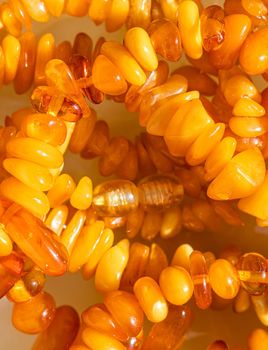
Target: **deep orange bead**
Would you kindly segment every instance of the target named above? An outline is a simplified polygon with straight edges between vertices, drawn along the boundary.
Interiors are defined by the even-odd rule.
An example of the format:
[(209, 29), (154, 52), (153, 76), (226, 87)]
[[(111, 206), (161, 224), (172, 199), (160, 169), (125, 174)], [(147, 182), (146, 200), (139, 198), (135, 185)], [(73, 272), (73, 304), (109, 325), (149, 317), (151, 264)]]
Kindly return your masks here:
[(24, 264), (22, 258), (17, 255), (16, 253), (12, 252), (10, 255), (6, 256), (0, 257), (0, 274), (1, 278), (0, 283), (0, 298), (2, 298), (13, 286), (20, 278), (23, 272), (23, 266)]

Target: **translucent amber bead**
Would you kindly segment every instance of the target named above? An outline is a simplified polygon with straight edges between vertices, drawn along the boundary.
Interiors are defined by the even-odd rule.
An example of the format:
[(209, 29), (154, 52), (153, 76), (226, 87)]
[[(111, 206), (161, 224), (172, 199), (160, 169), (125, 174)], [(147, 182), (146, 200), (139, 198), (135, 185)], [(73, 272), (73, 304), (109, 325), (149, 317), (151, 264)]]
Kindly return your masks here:
[(75, 37), (72, 50), (73, 55), (80, 55), (86, 58), (90, 59), (90, 58), (92, 54), (93, 42), (90, 36), (85, 33), (81, 32), (75, 36)]
[(233, 308), (233, 310), (237, 313), (242, 313), (246, 311), (250, 308), (251, 304), (250, 297), (247, 291), (246, 291), (242, 288), (241, 287), (234, 301)]
[(71, 252), (78, 237), (85, 223), (86, 219), (86, 212), (84, 211), (78, 210), (72, 217), (67, 226), (61, 235), (61, 241), (67, 249), (69, 253)]
[(143, 239), (151, 241), (152, 240), (157, 236), (161, 228), (162, 216), (162, 214), (158, 212), (146, 212), (144, 218), (143, 223), (141, 229), (141, 236)]
[(15, 303), (18, 303), (25, 302), (31, 299), (32, 296), (31, 295), (27, 290), (22, 280), (20, 278), (8, 292), (7, 294), (7, 298), (11, 301)]
[(92, 205), (99, 215), (104, 216), (121, 216), (127, 214), (129, 211), (137, 208), (139, 199), (137, 187), (131, 182), (127, 180), (112, 180), (103, 183), (95, 187), (93, 194), (93, 200)]
[(125, 79), (130, 83), (139, 86), (145, 83), (146, 79), (146, 76), (142, 69), (136, 61), (126, 49), (121, 44), (114, 42), (105, 42), (101, 48), (101, 54), (105, 56), (115, 64), (120, 70)]
[[(104, 228), (104, 224), (103, 221), (97, 221), (91, 225), (84, 226), (81, 231), (75, 242), (74, 246), (72, 250), (69, 249), (70, 256), (69, 267), (69, 272), (75, 272), (79, 270), (87, 261), (94, 250), (96, 244)], [(72, 246), (69, 243), (68, 247)]]
[(209, 52), (209, 57), (210, 61), (216, 68), (221, 69), (228, 69), (232, 67), (235, 63), (239, 55), (239, 52), (251, 29), (251, 21), (249, 17), (243, 14), (235, 14), (224, 17), (225, 31), (225, 35), (224, 40), (221, 46), (217, 50)]
[(134, 295), (123, 291), (116, 291), (105, 294), (104, 303), (108, 310), (111, 314), (114, 319), (125, 333), (130, 337), (136, 337), (141, 332), (143, 325), (144, 319), (143, 312), (137, 300)]
[(153, 243), (150, 248), (150, 252), (149, 257), (145, 271), (145, 276), (148, 276), (152, 278), (156, 281), (158, 282), (160, 274), (161, 274), (162, 270), (166, 268), (168, 265), (168, 261), (167, 256), (163, 249), (158, 244), (154, 243)]
[(8, 84), (12, 81), (13, 81), (16, 75), (18, 67), (20, 57), (21, 47), (20, 41), (18, 39), (11, 35), (6, 35), (1, 44), (3, 50), (3, 54), (5, 58), (5, 63), (4, 80), (6, 84)]
[(151, 1), (149, 0), (131, 0), (130, 2), (129, 15), (127, 21), (127, 26), (128, 28), (135, 27), (141, 27), (145, 29), (147, 28), (151, 21)]
[(90, 178), (88, 177), (85, 177), (81, 178), (76, 188), (72, 194), (70, 200), (71, 205), (75, 208), (82, 210), (88, 209), (90, 207), (92, 200), (92, 182)]
[(235, 104), (233, 110), (233, 115), (237, 116), (254, 117), (261, 117), (265, 115), (265, 108), (252, 99), (247, 97), (241, 97)]
[(106, 19), (106, 30), (109, 32), (113, 32), (117, 30), (123, 26), (127, 19), (129, 12), (129, 1), (127, 0), (113, 0), (111, 4), (110, 9), (108, 15)]
[(46, 280), (44, 273), (41, 271), (36, 267), (33, 267), (31, 271), (27, 272), (22, 278), (23, 281), (26, 289), (30, 294), (32, 296), (34, 296), (38, 294), (43, 290)]
[(129, 259), (126, 267), (124, 271), (121, 279), (120, 288), (121, 289), (131, 292), (136, 281), (145, 274), (145, 271), (148, 261), (150, 249), (149, 247), (143, 244), (136, 242), (134, 242), (130, 247), (129, 255)]
[[(116, 290), (119, 288), (121, 279), (123, 272), (126, 267), (129, 257), (129, 241), (126, 239), (122, 240), (113, 247), (108, 250), (101, 258), (96, 271), (95, 278), (95, 285), (97, 290), (103, 293), (108, 293), (107, 292)], [(113, 261), (113, 264), (110, 262)]]
[(120, 95), (126, 92), (127, 88), (127, 84), (125, 80), (117, 66), (110, 61), (107, 57), (103, 55), (99, 55), (94, 62), (92, 70), (92, 81), (95, 87), (101, 91), (106, 94), (113, 95)]
[(62, 306), (58, 308), (57, 307), (55, 316), (52, 322), (47, 329), (38, 336), (32, 348), (34, 350), (52, 349), (53, 347), (59, 350), (64, 350), (70, 347), (77, 334), (79, 326), (79, 317), (76, 311), (70, 306)]
[(54, 147), (40, 140), (35, 139), (28, 137), (20, 137), (12, 139), (8, 142), (6, 147), (7, 151), (9, 157), (13, 157), (33, 162), (45, 167), (50, 168), (56, 168), (60, 167), (63, 163), (63, 157), (61, 153)]
[(94, 248), (94, 249), (86, 263), (84, 264), (82, 272), (84, 279), (88, 279), (92, 277), (94, 275), (98, 265), (103, 255), (113, 246), (114, 238), (114, 234), (112, 230), (108, 228), (105, 228), (101, 233), (99, 238)]
[(268, 325), (268, 297), (267, 290), (266, 292), (260, 295), (252, 295), (251, 297), (251, 301), (252, 303), (256, 314), (261, 323), (266, 326)]
[(210, 198), (217, 200), (228, 200), (247, 197), (256, 191), (257, 188), (263, 183), (265, 175), (265, 166), (263, 157), (259, 149), (255, 147), (236, 155), (223, 169), (208, 187), (207, 193)]
[(188, 330), (192, 320), (192, 312), (188, 306), (182, 306), (178, 307), (170, 307), (169, 312), (165, 320), (159, 323), (154, 324), (151, 329), (143, 345), (143, 350), (166, 350), (179, 348), (182, 344), (184, 340), (185, 335)]
[(14, 80), (14, 87), (17, 94), (23, 94), (29, 89), (32, 84), (34, 76), (35, 63), (36, 57), (36, 51), (37, 41), (34, 33), (30, 32), (26, 32), (20, 37), (20, 41), (21, 49), (20, 56), (18, 64), (16, 76)]
[(39, 39), (37, 47), (36, 60), (35, 70), (34, 77), (34, 81), (35, 85), (45, 85), (46, 83), (45, 71), (45, 67), (48, 61), (54, 58), (55, 54), (55, 41), (54, 36), (50, 33), (46, 33)]
[(165, 239), (167, 239), (172, 238), (176, 236), (180, 233), (182, 226), (182, 215), (180, 207), (175, 207), (167, 210), (163, 213), (162, 221), (160, 231), (160, 236)]
[(168, 306), (159, 286), (152, 278), (148, 277), (142, 277), (135, 282), (134, 289), (134, 293), (139, 302), (139, 303), (145, 314), (148, 319), (152, 322), (157, 323), (163, 321), (167, 317), (168, 313)]
[(9, 236), (2, 225), (0, 227), (0, 257), (5, 256), (7, 256), (11, 254), (13, 249), (13, 244)]
[(72, 50), (72, 46), (70, 42), (68, 41), (63, 41), (56, 47), (55, 54), (55, 58), (59, 59), (68, 64), (71, 56)]
[(197, 305), (200, 309), (207, 309), (210, 305), (212, 301), (211, 287), (208, 276), (208, 270), (205, 259), (202, 253), (198, 251), (193, 251), (190, 256), (190, 272), (192, 279), (194, 287), (194, 293), (195, 301)]
[(207, 350), (227, 350), (229, 349), (225, 342), (221, 340), (217, 340), (215, 341), (208, 346)]
[(172, 266), (180, 266), (189, 271), (190, 265), (190, 256), (193, 251), (193, 247), (188, 244), (181, 244), (176, 250), (172, 258), (171, 265)]
[(118, 350), (126, 350), (126, 347), (121, 343), (117, 340), (105, 334), (90, 327), (88, 327), (83, 331), (82, 336), (84, 343), (93, 350), (111, 350), (109, 349)]
[[(45, 227), (42, 222), (24, 209), (14, 204), (10, 209), (16, 211), (13, 214), (8, 211), (1, 217), (1, 221), (5, 226), (6, 231), (11, 238), (23, 252), (26, 256), (30, 257), (37, 266), (48, 275), (62, 275), (66, 270), (67, 259), (65, 250), (62, 244), (58, 240), (56, 235), (52, 231)], [(39, 245), (41, 241), (43, 245)]]
[(66, 0), (44, 0), (45, 5), (47, 10), (52, 16), (56, 17), (60, 17), (64, 9), (65, 1)]
[(244, 289), (251, 295), (258, 295), (263, 294), (267, 286), (268, 274), (268, 268), (267, 261), (262, 255), (255, 253), (248, 253), (241, 256), (236, 266), (241, 284)]
[(40, 191), (48, 191), (53, 185), (53, 178), (48, 169), (41, 166), (37, 164), (21, 159), (11, 158), (6, 158), (3, 162), (4, 169), (24, 184), (35, 190)]
[(187, 59), (193, 66), (197, 68), (201, 71), (207, 74), (210, 74), (216, 76), (218, 75), (218, 71), (209, 60), (209, 52), (208, 54), (205, 50), (202, 55), (199, 59), (194, 59), (190, 57), (187, 57)]
[(42, 292), (26, 302), (14, 304), (12, 316), (12, 321), (15, 328), (22, 332), (30, 334), (34, 334), (42, 332), (46, 330), (54, 319), (56, 311), (55, 302), (53, 298), (49, 293)]
[(142, 226), (144, 218), (144, 211), (140, 208), (138, 206), (138, 208), (131, 211), (129, 213), (127, 216), (126, 229), (125, 227), (126, 233), (128, 238), (134, 238), (139, 232)]
[(74, 181), (70, 175), (66, 174), (61, 174), (61, 175), (57, 177), (52, 188), (48, 191), (47, 195), (51, 208), (54, 208), (62, 204), (66, 201), (69, 200), (76, 187)]
[(15, 36), (16, 37), (20, 35), (21, 31), (21, 23), (16, 17), (13, 12), (11, 7), (7, 4), (2, 2), (0, 10), (0, 15), (1, 21), (3, 25), (10, 34)]
[(142, 208), (146, 211), (154, 212), (152, 211), (160, 212), (177, 205), (182, 201), (184, 193), (183, 188), (177, 178), (161, 175), (153, 175), (143, 179), (138, 185), (139, 197), (139, 202)]
[(237, 272), (233, 265), (226, 260), (222, 259), (218, 259), (209, 267), (209, 278), (211, 286), (215, 293), (224, 299), (232, 299), (237, 295), (240, 286), (239, 279)]
[[(170, 61), (177, 61), (180, 59), (182, 52), (181, 42), (181, 38), (180, 33), (178, 27), (174, 23), (167, 19), (161, 17), (161, 19), (153, 21), (150, 25), (147, 31), (150, 36), (151, 42), (156, 53), (160, 55), (164, 58)], [(165, 40), (162, 39), (165, 38)]]
[(248, 342), (249, 350), (264, 350), (267, 348), (268, 344), (268, 336), (267, 332), (263, 329), (257, 328), (259, 329), (254, 329), (250, 334), (248, 340)]

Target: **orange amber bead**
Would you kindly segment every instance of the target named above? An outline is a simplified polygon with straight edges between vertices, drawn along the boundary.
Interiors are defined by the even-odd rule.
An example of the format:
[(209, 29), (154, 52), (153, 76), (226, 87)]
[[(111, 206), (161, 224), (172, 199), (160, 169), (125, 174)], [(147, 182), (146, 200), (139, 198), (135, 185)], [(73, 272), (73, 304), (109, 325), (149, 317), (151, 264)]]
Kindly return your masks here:
[(2, 24), (10, 34), (15, 36), (16, 37), (20, 35), (21, 31), (21, 23), (16, 17), (10, 6), (11, 5), (5, 4), (7, 3), (3, 3), (1, 4), (0, 13), (0, 17)]
[(22, 278), (23, 281), (26, 289), (30, 294), (32, 296), (34, 296), (38, 294), (43, 290), (46, 280), (44, 273), (41, 271), (36, 267), (33, 267), (31, 271), (27, 272)]
[(55, 41), (54, 37), (51, 33), (47, 33), (40, 37), (37, 47), (36, 60), (36, 61), (34, 77), (34, 81), (35, 85), (45, 85), (46, 83), (45, 71), (45, 67), (49, 60), (53, 59), (55, 55)]
[(180, 266), (189, 271), (190, 265), (190, 256), (193, 251), (193, 248), (188, 244), (181, 244), (176, 250), (174, 254), (171, 262), (171, 266)]
[(0, 226), (0, 257), (3, 256), (7, 256), (11, 254), (13, 249), (13, 244), (9, 236), (6, 232), (4, 228), (5, 227)]
[(109, 349), (118, 350), (126, 350), (126, 347), (121, 343), (117, 340), (105, 334), (90, 327), (89, 327), (84, 330), (82, 334), (82, 338), (85, 344), (92, 350), (111, 350)]
[(159, 281), (159, 277), (163, 269), (165, 269), (168, 265), (168, 261), (167, 256), (163, 249), (158, 244), (154, 243), (153, 243), (150, 248), (150, 252), (148, 262), (145, 271), (145, 276), (148, 276), (152, 278), (156, 281), (158, 282)]
[(132, 181), (136, 179), (138, 171), (138, 161), (137, 152), (135, 147), (129, 140), (129, 147), (128, 152), (126, 156), (120, 164), (117, 170), (116, 171), (116, 175), (120, 178), (126, 179)]
[(268, 333), (263, 329), (258, 328), (258, 329), (253, 330), (249, 336), (248, 341), (249, 350), (266, 350), (266, 349), (268, 345)]
[(63, 204), (65, 201), (69, 200), (71, 196), (75, 189), (75, 183), (71, 176), (67, 174), (61, 174), (61, 175), (57, 177), (52, 188), (48, 191), (47, 195), (50, 205), (51, 208), (54, 208), (58, 206)]
[(103, 155), (107, 148), (109, 143), (109, 129), (108, 125), (105, 121), (101, 120), (97, 120), (92, 133), (83, 150), (81, 155), (85, 158), (93, 158), (97, 156)]
[(110, 6), (110, 9), (108, 15), (106, 19), (106, 30), (109, 32), (113, 32), (117, 30), (123, 26), (126, 23), (129, 12), (129, 7), (130, 5), (128, 0), (113, 0)]
[(22, 332), (30, 334), (34, 334), (42, 332), (46, 330), (54, 319), (56, 311), (55, 302), (53, 298), (49, 293), (41, 292), (36, 296), (32, 298), (26, 302), (18, 303), (14, 304), (12, 316), (12, 322), (15, 328)]
[(224, 299), (232, 299), (237, 295), (240, 286), (239, 279), (237, 272), (235, 268), (231, 263), (226, 260), (222, 259), (218, 259), (209, 267), (209, 278), (211, 286), (215, 293), (219, 296)]
[(251, 137), (249, 138), (260, 136), (265, 134), (268, 130), (268, 121), (267, 117), (260, 117), (256, 118), (252, 117), (234, 117), (229, 120), (229, 126), (232, 131), (237, 135), (241, 137)]
[(179, 207), (173, 207), (175, 208), (170, 208), (163, 213), (162, 221), (160, 231), (160, 236), (165, 239), (168, 239), (174, 237), (180, 233), (182, 226), (182, 217), (181, 208)]
[(149, 0), (133, 0), (129, 1), (129, 3), (130, 7), (129, 8), (129, 15), (127, 21), (127, 26), (128, 28), (135, 27), (141, 27), (145, 29), (147, 28), (151, 21), (151, 1)]
[(0, 298), (2, 298), (14, 285), (20, 278), (23, 272), (24, 263), (22, 259), (18, 255), (13, 252), (10, 255), (2, 257), (0, 257), (0, 277), (1, 275), (0, 284)]
[(20, 41), (16, 38), (10, 35), (6, 35), (1, 44), (3, 51), (3, 55), (5, 59), (5, 73), (4, 80), (6, 84), (8, 84), (12, 81), (13, 81), (16, 75), (18, 67), (20, 56), (21, 50), (21, 46)]

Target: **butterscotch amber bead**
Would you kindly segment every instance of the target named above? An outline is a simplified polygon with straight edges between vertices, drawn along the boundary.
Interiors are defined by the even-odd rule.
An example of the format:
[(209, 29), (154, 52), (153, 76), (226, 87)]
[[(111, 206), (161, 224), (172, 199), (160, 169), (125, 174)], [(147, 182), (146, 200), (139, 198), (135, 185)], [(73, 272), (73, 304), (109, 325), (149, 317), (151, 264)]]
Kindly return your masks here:
[(40, 334), (33, 345), (32, 350), (52, 350), (53, 348), (59, 350), (65, 350), (69, 348), (73, 342), (77, 334), (79, 326), (79, 317), (76, 311), (70, 306), (62, 306), (58, 308), (57, 307), (55, 316), (52, 322), (46, 330)]
[(193, 251), (193, 247), (188, 244), (181, 244), (176, 250), (173, 256), (171, 263), (172, 266), (180, 266), (189, 271), (190, 265), (190, 256)]
[(30, 334), (34, 334), (42, 332), (46, 330), (54, 319), (56, 311), (55, 302), (53, 298), (49, 293), (41, 292), (36, 296), (32, 298), (26, 302), (14, 304), (12, 316), (12, 321), (15, 328), (22, 332)]
[(85, 344), (92, 350), (111, 350), (109, 349), (118, 350), (126, 350), (126, 347), (121, 343), (117, 340), (109, 336), (90, 327), (89, 327), (84, 330), (82, 334), (82, 338)]
[(262, 255), (255, 253), (248, 253), (241, 256), (236, 266), (241, 284), (244, 289), (251, 295), (258, 295), (262, 294), (265, 290), (267, 286), (268, 274), (268, 268), (267, 261)]

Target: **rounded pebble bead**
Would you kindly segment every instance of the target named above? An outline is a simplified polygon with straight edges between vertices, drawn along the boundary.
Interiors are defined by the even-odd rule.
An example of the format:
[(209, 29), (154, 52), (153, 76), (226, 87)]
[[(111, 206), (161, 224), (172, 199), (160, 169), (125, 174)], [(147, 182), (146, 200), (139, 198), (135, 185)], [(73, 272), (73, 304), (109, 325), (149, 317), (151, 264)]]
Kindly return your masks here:
[(84, 330), (82, 334), (82, 338), (85, 344), (92, 350), (126, 350), (126, 348), (122, 343), (110, 336), (109, 336), (90, 327), (89, 327)]

